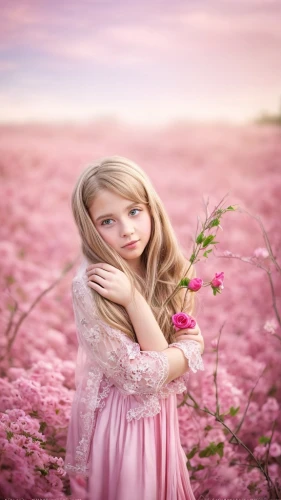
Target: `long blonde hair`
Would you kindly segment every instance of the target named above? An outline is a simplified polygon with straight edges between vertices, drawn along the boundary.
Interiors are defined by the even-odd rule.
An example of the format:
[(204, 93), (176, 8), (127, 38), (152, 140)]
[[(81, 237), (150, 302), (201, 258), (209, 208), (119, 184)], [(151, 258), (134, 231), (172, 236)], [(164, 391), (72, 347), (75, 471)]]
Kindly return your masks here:
[[(194, 277), (194, 269), (192, 265), (187, 273), (190, 263), (184, 256), (179, 246), (168, 216), (162, 203), (145, 172), (135, 162), (120, 156), (111, 156), (102, 158), (89, 164), (79, 176), (71, 197), (71, 202), (73, 214), (81, 239), (82, 252), (91, 263), (105, 262), (126, 273), (133, 286), (141, 292), (150, 306), (167, 341), (171, 344), (173, 337), (173, 329), (170, 317), (177, 312), (182, 311), (192, 314), (194, 307), (194, 293), (189, 293), (183, 309), (183, 293), (177, 293), (164, 308), (161, 306), (184, 276)], [(112, 248), (104, 241), (97, 231), (89, 213), (89, 209), (96, 195), (102, 189), (107, 189), (135, 202), (147, 204), (151, 217), (151, 236), (141, 258), (147, 276), (143, 278), (133, 272), (126, 261)], [(97, 292), (91, 289), (99, 316), (109, 325), (122, 331), (135, 341), (137, 340), (130, 318), (124, 307), (103, 297)]]

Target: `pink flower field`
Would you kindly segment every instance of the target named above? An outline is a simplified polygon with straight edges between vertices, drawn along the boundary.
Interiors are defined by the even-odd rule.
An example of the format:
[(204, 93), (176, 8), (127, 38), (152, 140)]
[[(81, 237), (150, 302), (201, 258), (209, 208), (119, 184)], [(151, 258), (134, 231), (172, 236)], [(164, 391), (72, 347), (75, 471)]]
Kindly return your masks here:
[(204, 220), (204, 200), (209, 199), (210, 212), (226, 194), (225, 206), (238, 205), (238, 210), (224, 214), (216, 239), (219, 243), (207, 259), (202, 258), (196, 266), (198, 278), (209, 281), (218, 273), (224, 272), (224, 288), (216, 297), (209, 286), (196, 292), (197, 306), (195, 316), (205, 338), (204, 372), (191, 375), (188, 395), (178, 395), (180, 431), (194, 493), (197, 499), (228, 498), (251, 499), (281, 499), (281, 431), (280, 412), (281, 390), (281, 303), (280, 260), (281, 132), (281, 127), (175, 124), (165, 128), (144, 129), (110, 121), (102, 121), (82, 126), (1, 126), (0, 145), (1, 194), (0, 199), (1, 235), (0, 248), (1, 270), (0, 417), (0, 498), (84, 498), (83, 477), (70, 481), (63, 469), (67, 429), (74, 390), (74, 373), (77, 345), (70, 286), (78, 263), (80, 242), (70, 209), (70, 196), (78, 175), (87, 163), (101, 156), (116, 154), (133, 159), (147, 172), (165, 204), (180, 244), (188, 258), (191, 254), (198, 218)]

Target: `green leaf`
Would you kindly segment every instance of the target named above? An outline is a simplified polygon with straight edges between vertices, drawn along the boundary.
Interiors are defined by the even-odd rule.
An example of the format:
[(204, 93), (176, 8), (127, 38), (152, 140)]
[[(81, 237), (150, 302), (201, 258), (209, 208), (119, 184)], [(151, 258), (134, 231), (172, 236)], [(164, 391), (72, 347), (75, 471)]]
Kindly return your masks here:
[(212, 245), (219, 243), (218, 241), (213, 241), (209, 243), (212, 244), (214, 244)]
[(196, 243), (199, 244), (203, 242), (204, 238), (204, 232), (202, 232), (197, 236), (196, 241)]
[(48, 474), (48, 470), (46, 469), (41, 468), (39, 467), (35, 467), (36, 470), (40, 472), (41, 472), (42, 475), (45, 476)]
[(208, 425), (203, 429), (208, 432), (208, 431), (213, 429), (213, 427), (209, 425)]
[(6, 433), (8, 441), (12, 440), (11, 439), (14, 435), (15, 434), (11, 431), (6, 431)]
[(229, 412), (231, 416), (235, 416), (238, 412), (240, 408), (240, 406), (236, 407), (238, 408), (232, 407), (230, 408)]
[(188, 459), (192, 459), (196, 453), (198, 449), (198, 447), (196, 446), (194, 447), (193, 447), (191, 451), (186, 455)]
[(194, 253), (193, 253), (190, 258), (191, 259), (189, 259), (191, 263), (193, 263), (196, 257)]
[(39, 417), (38, 412), (37, 410), (31, 410), (33, 411), (29, 412), (29, 415), (32, 417), (38, 418)]
[(268, 396), (271, 397), (275, 396), (275, 395), (277, 391), (277, 388), (274, 384), (269, 390), (267, 393)]
[(210, 235), (206, 237), (203, 242), (203, 246), (202, 244), (203, 248), (204, 248), (213, 241), (215, 236), (214, 235)]
[(209, 226), (212, 227), (219, 226), (220, 222), (218, 218), (214, 219), (211, 221)]
[(41, 433), (43, 433), (47, 426), (47, 423), (45, 422), (40, 422), (40, 426), (39, 431)]
[(198, 464), (196, 468), (196, 472), (197, 471), (205, 469), (205, 466), (201, 465), (203, 464)]
[(228, 206), (226, 210), (230, 210), (233, 211), (236, 209), (232, 206), (229, 206), (229, 208)]
[(187, 278), (183, 278), (183, 280), (182, 278), (179, 284), (179, 286), (183, 287), (187, 287), (190, 281), (191, 280)]
[(208, 253), (212, 252), (212, 249), (208, 249), (210, 250), (206, 250), (203, 255), (203, 256), (207, 258), (208, 257)]
[(222, 458), (224, 453), (224, 444), (223, 442), (219, 442), (217, 446), (217, 451), (218, 455)]
[(218, 291), (218, 289), (213, 287), (212, 287), (214, 297), (217, 293)]
[(216, 446), (215, 442), (210, 442), (210, 443), (205, 449), (200, 451), (199, 456), (200, 458), (212, 456), (216, 454), (217, 452), (217, 444)]
[(261, 436), (259, 439), (259, 443), (262, 444), (268, 444), (270, 442), (270, 438), (266, 436)]

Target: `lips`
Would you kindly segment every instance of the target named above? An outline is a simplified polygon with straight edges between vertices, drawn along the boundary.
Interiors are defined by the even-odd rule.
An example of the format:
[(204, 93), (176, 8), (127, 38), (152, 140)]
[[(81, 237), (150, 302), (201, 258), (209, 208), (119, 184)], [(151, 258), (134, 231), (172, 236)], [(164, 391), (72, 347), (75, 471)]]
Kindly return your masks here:
[(135, 241), (131, 241), (122, 247), (123, 248), (131, 245), (132, 244), (137, 242), (138, 241), (140, 240), (133, 240)]

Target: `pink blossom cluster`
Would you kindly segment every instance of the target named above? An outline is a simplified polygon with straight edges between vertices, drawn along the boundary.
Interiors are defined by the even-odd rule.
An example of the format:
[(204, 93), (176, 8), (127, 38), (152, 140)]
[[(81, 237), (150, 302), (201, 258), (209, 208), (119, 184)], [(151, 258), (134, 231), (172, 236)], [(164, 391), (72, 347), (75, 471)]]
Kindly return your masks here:
[[(262, 217), (277, 259), (280, 233), (278, 210), (281, 185), (279, 159), (281, 154), (280, 131), (274, 128), (190, 126), (177, 125), (157, 132), (156, 138), (148, 129), (137, 142), (134, 127), (99, 122), (88, 127), (1, 127), (0, 259), (2, 272), (0, 277), (1, 309), (0, 371), (0, 435), (1, 459), (0, 492), (3, 497), (21, 497), (68, 498), (70, 492), (82, 499), (83, 483), (78, 479), (70, 485), (62, 470), (70, 408), (74, 392), (74, 372), (77, 344), (70, 289), (74, 268), (38, 302), (21, 324), (13, 341), (13, 330), (9, 329), (11, 314), (14, 325), (43, 291), (57, 279), (64, 268), (80, 254), (80, 241), (70, 211), (70, 194), (83, 164), (91, 159), (121, 148), (125, 156), (138, 158), (139, 163), (146, 169), (167, 208), (181, 245), (189, 256), (195, 216), (202, 212), (201, 193), (210, 193), (210, 205), (215, 205), (231, 188), (231, 200)], [(213, 276), (213, 269), (223, 269), (228, 282), (224, 284), (221, 273), (214, 277), (213, 287), (224, 287), (224, 293), (215, 298), (195, 277), (192, 291), (202, 290), (196, 296), (197, 305), (195, 317), (205, 338), (204, 372), (190, 376), (189, 390), (200, 406), (216, 412), (216, 394), (213, 377), (217, 353), (219, 358), (217, 374), (219, 411), (226, 425), (235, 430), (241, 422), (251, 392), (256, 383), (246, 415), (237, 434), (259, 460), (265, 461), (268, 454), (268, 470), (274, 482), (281, 478), (281, 446), (280, 407), (281, 395), (280, 330), (272, 304), (271, 288), (265, 272), (253, 264), (270, 266), (272, 281), (276, 294), (276, 307), (280, 309), (281, 284), (280, 277), (272, 264), (257, 224), (250, 218), (236, 212), (222, 221), (224, 231), (218, 230), (219, 252), (225, 256), (217, 259), (211, 255), (196, 265), (198, 276)], [(264, 478), (242, 447), (230, 442), (230, 434), (213, 416), (185, 405), (178, 408), (182, 444), (188, 458), (187, 464), (196, 498), (270, 498)], [(157, 146), (157, 140), (161, 146), (161, 161), (156, 162), (151, 153)], [(174, 183), (175, 173), (181, 182)], [(174, 164), (175, 150), (177, 154), (176, 168)], [(276, 422), (270, 447), (269, 441)]]

